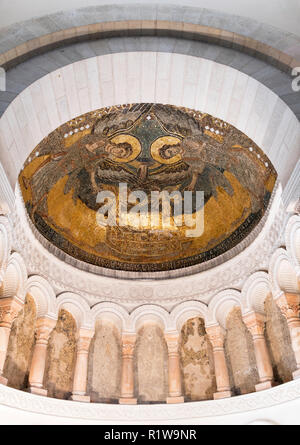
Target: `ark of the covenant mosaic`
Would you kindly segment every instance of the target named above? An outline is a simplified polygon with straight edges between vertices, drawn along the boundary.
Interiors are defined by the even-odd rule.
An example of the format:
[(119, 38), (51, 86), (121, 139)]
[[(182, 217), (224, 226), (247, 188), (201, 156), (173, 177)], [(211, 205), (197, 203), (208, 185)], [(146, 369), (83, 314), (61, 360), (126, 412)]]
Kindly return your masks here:
[[(19, 176), (19, 182), (27, 212), (36, 229), (57, 248), (78, 260), (102, 267), (119, 270), (149, 272), (177, 269), (208, 261), (224, 253), (242, 241), (258, 223), (267, 209), (277, 176), (272, 164), (257, 145), (245, 135), (229, 124), (204, 113), (173, 106), (147, 103), (111, 107), (91, 112), (74, 119), (54, 131), (38, 145), (27, 160)], [(204, 192), (204, 201), (200, 210), (193, 201), (190, 215), (201, 211), (204, 216), (204, 229), (198, 236), (188, 237), (185, 224), (175, 225), (175, 199), (170, 201), (172, 210), (169, 225), (153, 227), (147, 219), (138, 227), (131, 218), (119, 225), (118, 205), (115, 225), (101, 225), (97, 219), (97, 213), (103, 204), (98, 199), (99, 193), (105, 191), (113, 192), (119, 201), (119, 183), (126, 184), (128, 194), (134, 191), (144, 191), (147, 197), (152, 192), (170, 192), (199, 191)], [(160, 205), (158, 213), (163, 211)]]

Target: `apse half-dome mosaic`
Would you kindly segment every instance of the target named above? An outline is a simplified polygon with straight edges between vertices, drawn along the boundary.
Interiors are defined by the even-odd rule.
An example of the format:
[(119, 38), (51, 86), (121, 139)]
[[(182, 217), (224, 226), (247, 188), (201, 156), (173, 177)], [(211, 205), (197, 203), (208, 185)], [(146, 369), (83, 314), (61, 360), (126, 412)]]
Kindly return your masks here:
[[(207, 114), (174, 106), (148, 103), (115, 106), (90, 112), (68, 122), (54, 131), (39, 144), (27, 159), (19, 176), (19, 183), (26, 208), (31, 221), (40, 234), (59, 250), (80, 261), (110, 269), (129, 271), (151, 272), (178, 269), (205, 262), (221, 255), (241, 242), (261, 220), (268, 206), (277, 176), (272, 164), (262, 151), (252, 140), (232, 126)], [(150, 222), (150, 215), (137, 225), (133, 210), (138, 204), (142, 205), (142, 198), (132, 201), (130, 194), (141, 190), (147, 199), (153, 192), (174, 194), (175, 198), (170, 200), (171, 218), (162, 226), (163, 210), (161, 202), (158, 208), (157, 227)], [(189, 227), (184, 220), (180, 226), (176, 223), (178, 204), (184, 209), (184, 192), (203, 192), (203, 202), (199, 208), (194, 198), (188, 212), (195, 220), (200, 211), (203, 218), (203, 229), (195, 236), (187, 236)], [(110, 209), (107, 200), (102, 202), (98, 200), (100, 192), (109, 192), (115, 196), (114, 224), (99, 224), (99, 212), (106, 204), (107, 214), (103, 213), (103, 218), (109, 217)], [(129, 217), (121, 225), (120, 200), (120, 184), (126, 185), (126, 204)]]

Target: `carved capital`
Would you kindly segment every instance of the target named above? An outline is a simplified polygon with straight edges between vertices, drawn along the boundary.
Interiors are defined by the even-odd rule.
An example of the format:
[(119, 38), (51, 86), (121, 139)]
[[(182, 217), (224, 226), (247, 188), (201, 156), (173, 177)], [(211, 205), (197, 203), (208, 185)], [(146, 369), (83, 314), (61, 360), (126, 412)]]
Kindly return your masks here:
[(46, 317), (42, 317), (38, 319), (37, 318), (35, 333), (36, 344), (43, 344), (47, 345), (50, 335), (56, 324), (56, 320), (51, 319)]
[(16, 298), (2, 298), (4, 299), (0, 299), (0, 327), (4, 327), (11, 328), (11, 326), (13, 322), (16, 318), (23, 307), (23, 302), (20, 300)]
[(122, 336), (122, 353), (123, 357), (125, 356), (131, 357), (133, 356), (136, 339), (136, 335), (134, 334), (126, 334)]
[(296, 294), (284, 293), (280, 296), (280, 297), (275, 300), (282, 313), (287, 320), (288, 321), (290, 321), (296, 318), (298, 319), (299, 317), (300, 303), (300, 296)]
[(179, 335), (177, 334), (166, 334), (165, 337), (168, 349), (168, 354), (171, 355), (176, 355), (178, 354), (179, 342)]
[(262, 337), (264, 334), (265, 321), (265, 317), (261, 314), (253, 312), (249, 313), (242, 317), (244, 322), (251, 334), (254, 339), (257, 338)]
[(94, 335), (94, 331), (93, 330), (85, 329), (80, 329), (77, 340), (77, 353), (82, 354), (88, 353), (91, 340), (92, 339)]
[(221, 327), (220, 325), (216, 325), (212, 326), (206, 327), (206, 331), (210, 341), (213, 347), (213, 349), (223, 349), (224, 347), (224, 337), (225, 339), (224, 331)]

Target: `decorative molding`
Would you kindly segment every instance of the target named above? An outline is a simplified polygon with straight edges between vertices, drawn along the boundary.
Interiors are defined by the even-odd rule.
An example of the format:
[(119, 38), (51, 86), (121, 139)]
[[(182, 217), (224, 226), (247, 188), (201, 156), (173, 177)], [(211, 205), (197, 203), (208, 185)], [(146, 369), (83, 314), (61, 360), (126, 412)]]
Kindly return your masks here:
[(286, 226), (285, 233), (285, 242), (287, 251), (292, 261), (292, 262), (298, 273), (300, 272), (300, 256), (298, 252), (300, 240), (300, 215), (294, 215), (289, 218)]
[(76, 419), (100, 421), (104, 423), (111, 422), (133, 423), (154, 422), (163, 422), (167, 420), (172, 422), (187, 421), (190, 423), (197, 423), (197, 419), (208, 417), (221, 416), (268, 408), (292, 401), (300, 398), (300, 379), (263, 391), (225, 399), (209, 401), (193, 402), (187, 404), (165, 405), (137, 405), (133, 406), (129, 405), (124, 406), (120, 405), (101, 404), (89, 403), (91, 404), (54, 399), (31, 394), (0, 385), (0, 404), (19, 410), (40, 414)]
[(9, 297), (13, 297), (17, 296), (24, 301), (25, 297), (25, 289), (27, 278), (27, 269), (23, 257), (17, 252), (13, 252), (10, 256), (6, 269), (3, 276), (3, 283), (0, 294), (0, 297), (4, 298)]
[(242, 306), (241, 296), (241, 292), (235, 289), (226, 289), (218, 293), (214, 296), (210, 302), (208, 307), (209, 311), (209, 318), (206, 326), (212, 326), (219, 325), (226, 330), (226, 320), (228, 315), (233, 308)]
[(300, 287), (299, 279), (297, 275), (297, 270), (294, 266), (292, 261), (287, 251), (283, 248), (278, 248), (269, 259), (269, 274), (271, 285), (273, 295), (275, 299), (283, 292), (299, 292), (299, 285)]
[(77, 330), (84, 329), (88, 330), (93, 329), (94, 325), (94, 320), (91, 314), (90, 308), (86, 301), (82, 296), (77, 293), (65, 292), (58, 296), (56, 303), (56, 307), (57, 315), (62, 308), (68, 311), (74, 318), (77, 326)]
[(264, 313), (264, 303), (267, 296), (272, 293), (271, 285), (269, 276), (267, 272), (259, 271), (249, 276), (242, 289), (241, 296), (243, 311), (245, 313), (252, 311), (255, 311), (260, 313)]

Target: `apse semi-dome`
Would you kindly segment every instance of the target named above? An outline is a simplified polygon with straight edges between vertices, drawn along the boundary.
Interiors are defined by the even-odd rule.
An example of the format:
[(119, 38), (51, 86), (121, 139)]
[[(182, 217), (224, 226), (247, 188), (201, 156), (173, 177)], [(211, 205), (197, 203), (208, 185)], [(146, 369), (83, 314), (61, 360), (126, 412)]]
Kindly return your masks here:
[[(56, 129), (37, 146), (27, 159), (19, 176), (19, 183), (28, 215), (42, 242), (53, 248), (56, 254), (64, 259), (70, 258), (104, 268), (124, 271), (151, 272), (179, 269), (207, 262), (224, 254), (244, 240), (263, 217), (268, 207), (277, 176), (276, 172), (269, 159), (251, 139), (231, 125), (206, 113), (176, 106), (148, 103), (137, 103), (109, 107), (90, 112), (73, 119)], [(170, 201), (171, 219), (165, 219), (164, 195), (166, 191), (173, 196)], [(150, 211), (155, 193), (160, 193), (155, 222)], [(203, 203), (196, 199), (196, 191), (203, 192)], [(99, 199), (100, 192), (106, 192), (111, 199)], [(133, 200), (131, 193), (143, 193), (140, 197)], [(99, 215), (102, 211), (103, 220), (109, 223), (99, 223)], [(202, 217), (201, 231), (195, 222)], [(140, 212), (146, 210), (142, 218)]]

